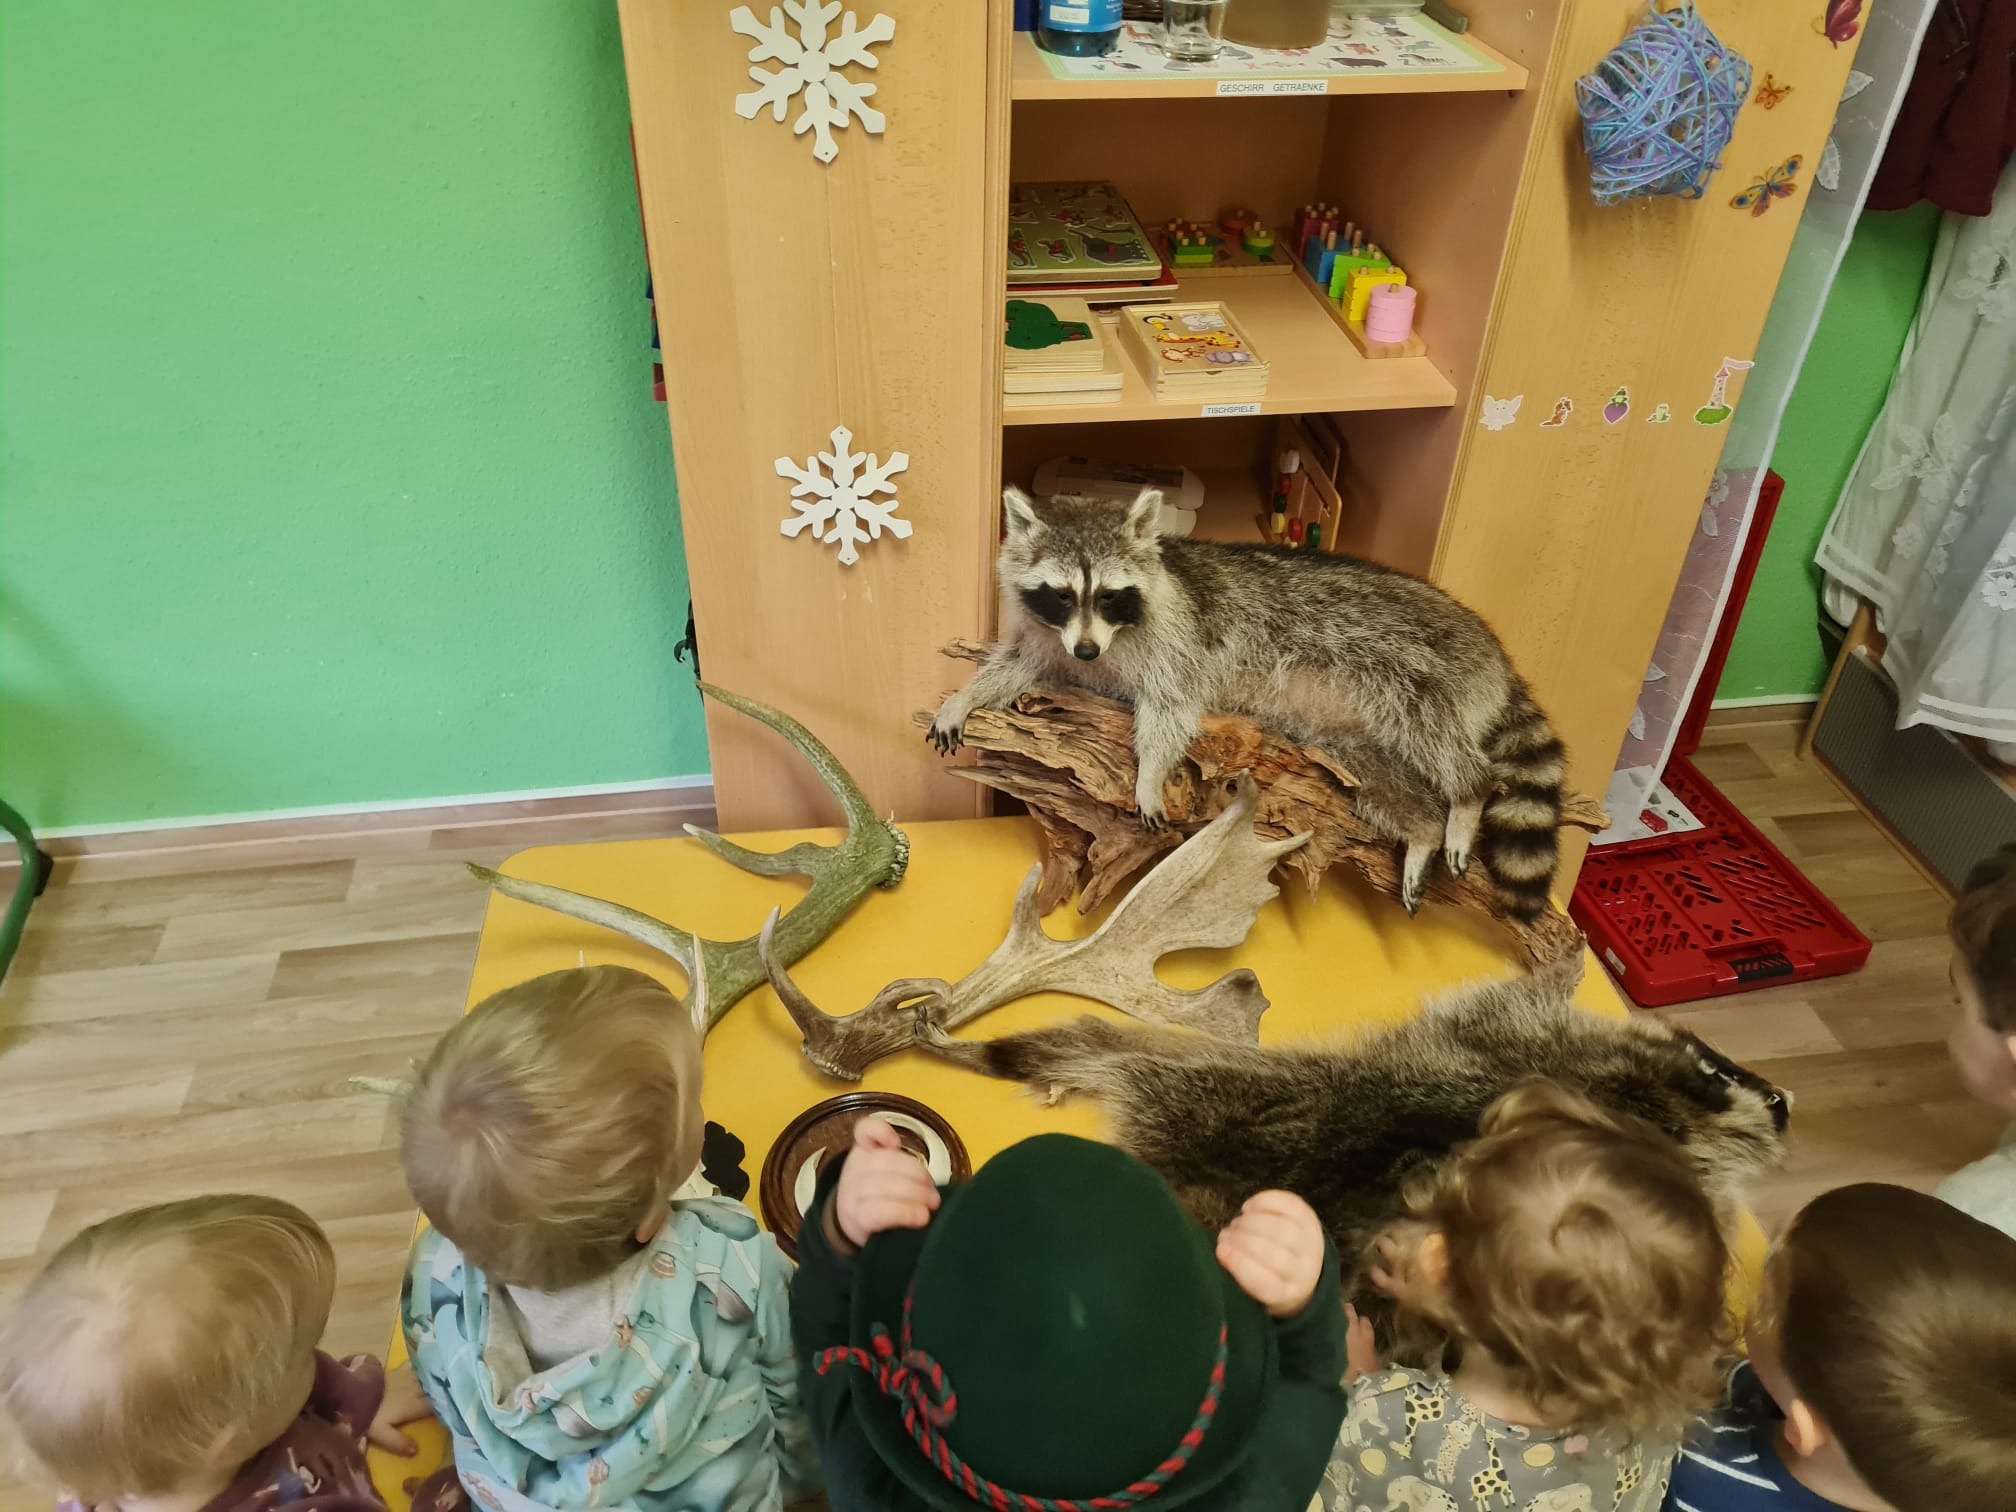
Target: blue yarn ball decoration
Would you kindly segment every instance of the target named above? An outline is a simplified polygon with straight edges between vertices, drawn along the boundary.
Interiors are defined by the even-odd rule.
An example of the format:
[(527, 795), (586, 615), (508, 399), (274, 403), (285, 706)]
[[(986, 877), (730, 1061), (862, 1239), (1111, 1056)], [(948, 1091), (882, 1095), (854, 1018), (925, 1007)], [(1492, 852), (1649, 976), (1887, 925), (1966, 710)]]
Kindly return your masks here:
[(1750, 95), (1752, 66), (1714, 35), (1691, 2), (1667, 12), (1654, 11), (1587, 75), (1577, 81), (1576, 91), (1595, 200), (1604, 206), (1653, 195), (1700, 198), (1731, 139), (1736, 115)]

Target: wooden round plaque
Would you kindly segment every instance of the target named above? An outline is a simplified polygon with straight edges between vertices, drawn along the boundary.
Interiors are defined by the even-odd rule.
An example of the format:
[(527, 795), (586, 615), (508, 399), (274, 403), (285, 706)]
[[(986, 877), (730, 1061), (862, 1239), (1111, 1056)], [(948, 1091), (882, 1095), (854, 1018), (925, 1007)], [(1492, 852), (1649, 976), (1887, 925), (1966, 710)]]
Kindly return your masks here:
[(761, 1175), (760, 1198), (763, 1219), (785, 1253), (795, 1260), (797, 1235), (822, 1172), (830, 1162), (852, 1147), (854, 1126), (863, 1116), (880, 1116), (895, 1128), (904, 1146), (923, 1163), (940, 1186), (970, 1177), (970, 1159), (961, 1139), (933, 1108), (895, 1093), (860, 1091), (836, 1096), (804, 1110), (783, 1131), (768, 1152)]

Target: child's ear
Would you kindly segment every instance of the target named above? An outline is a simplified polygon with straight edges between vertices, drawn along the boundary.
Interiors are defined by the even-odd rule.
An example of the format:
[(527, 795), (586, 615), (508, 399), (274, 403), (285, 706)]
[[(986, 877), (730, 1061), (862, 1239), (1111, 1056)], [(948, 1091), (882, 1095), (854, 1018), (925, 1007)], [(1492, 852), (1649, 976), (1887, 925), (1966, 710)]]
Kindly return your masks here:
[(1447, 1236), (1441, 1229), (1432, 1229), (1421, 1238), (1416, 1260), (1423, 1280), (1438, 1292), (1446, 1290), (1449, 1282), (1451, 1266)]
[(1128, 508), (1125, 523), (1130, 534), (1139, 539), (1150, 539), (1156, 534), (1155, 524), (1164, 500), (1163, 491), (1153, 488), (1144, 488)]
[(1010, 485), (1003, 489), (1004, 514), (1010, 537), (1032, 542), (1039, 538), (1047, 529), (1038, 515), (1029, 496), (1020, 488)]
[(1795, 1397), (1785, 1412), (1786, 1440), (1796, 1453), (1803, 1457), (1811, 1457), (1832, 1442), (1832, 1435), (1825, 1424), (1802, 1398)]

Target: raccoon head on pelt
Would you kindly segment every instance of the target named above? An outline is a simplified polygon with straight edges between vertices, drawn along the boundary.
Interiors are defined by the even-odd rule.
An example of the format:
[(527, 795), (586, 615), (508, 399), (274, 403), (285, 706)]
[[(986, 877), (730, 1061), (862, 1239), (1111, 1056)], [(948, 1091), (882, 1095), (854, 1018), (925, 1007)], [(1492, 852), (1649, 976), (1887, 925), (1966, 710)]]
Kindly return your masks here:
[(1082, 661), (1096, 661), (1121, 636), (1142, 623), (1161, 583), (1162, 563), (1155, 523), (1163, 495), (1146, 489), (1129, 505), (1075, 495), (1056, 495), (1039, 505), (1019, 489), (1008, 487), (1003, 493), (1007, 535), (999, 555), (998, 578), (1031, 630), (1044, 627), (1058, 636), (1065, 650)]
[(1670, 1117), (1678, 1127), (1668, 1127), (1713, 1185), (1734, 1186), (1748, 1176), (1770, 1170), (1781, 1161), (1791, 1109), (1790, 1094), (1732, 1060), (1687, 1031), (1668, 1028), (1672, 1045), (1687, 1057), (1694, 1075), (1683, 1072), (1665, 1077), (1636, 1111), (1662, 1127)]
[(1644, 1014), (1621, 1020), (1583, 1012), (1570, 1003), (1575, 974), (1564, 966), (1527, 976), (1467, 986), (1432, 1004), (1427, 1012), (1367, 1047), (1377, 1061), (1392, 1057), (1394, 1069), (1433, 1079), (1438, 1072), (1478, 1081), (1464, 1108), (1479, 1114), (1493, 1097), (1523, 1079), (1541, 1077), (1564, 1083), (1605, 1107), (1638, 1116), (1681, 1145), (1718, 1198), (1732, 1198), (1746, 1180), (1774, 1169), (1783, 1159), (1790, 1095), (1695, 1036)]

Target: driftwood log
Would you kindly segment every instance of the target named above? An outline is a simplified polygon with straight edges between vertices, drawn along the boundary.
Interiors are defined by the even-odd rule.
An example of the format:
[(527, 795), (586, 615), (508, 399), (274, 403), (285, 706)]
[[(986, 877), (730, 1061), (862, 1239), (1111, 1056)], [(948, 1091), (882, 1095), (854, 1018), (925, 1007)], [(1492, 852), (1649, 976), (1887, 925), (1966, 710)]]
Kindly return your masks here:
[[(1255, 831), (1275, 839), (1308, 833), (1309, 842), (1281, 857), (1278, 865), (1301, 878), (1313, 896), (1326, 870), (1346, 862), (1388, 896), (1401, 893), (1398, 844), (1358, 819), (1352, 798), (1358, 781), (1343, 763), (1313, 748), (1288, 742), (1243, 718), (1210, 714), (1164, 791), (1170, 824), (1159, 832), (1141, 828), (1133, 797), (1136, 770), (1132, 710), (1125, 704), (1065, 686), (1027, 694), (1007, 709), (975, 711), (965, 724), (963, 744), (971, 762), (951, 770), (1023, 802), (1039, 829), (1043, 874), (1035, 909), (1045, 914), (1078, 893), (1081, 912), (1093, 912), (1142, 868), (1204, 827), (1232, 801), (1238, 777), (1250, 776), (1260, 789)], [(1530, 925), (1513, 920), (1499, 907), (1481, 865), (1473, 865), (1461, 880), (1438, 868), (1427, 895), (1430, 900), (1487, 914), (1512, 933), (1536, 967), (1577, 960), (1585, 942), (1575, 925), (1554, 908)], [(1562, 824), (1600, 832), (1610, 821), (1600, 804), (1581, 794), (1565, 794)], [(944, 652), (957, 659), (979, 661), (986, 647), (956, 640)], [(912, 716), (927, 730), (935, 710)]]

